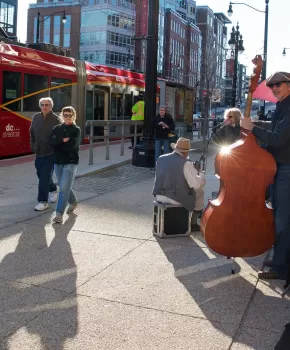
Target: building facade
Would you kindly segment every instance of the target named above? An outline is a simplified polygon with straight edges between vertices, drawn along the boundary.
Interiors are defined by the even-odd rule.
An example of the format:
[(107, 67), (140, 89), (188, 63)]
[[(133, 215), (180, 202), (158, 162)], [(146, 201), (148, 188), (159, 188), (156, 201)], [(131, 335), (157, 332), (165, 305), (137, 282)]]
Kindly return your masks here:
[(219, 90), (221, 98), (219, 104), (223, 105), (225, 100), (225, 83), (226, 69), (227, 45), (227, 29), (226, 24), (230, 24), (232, 22), (222, 13), (214, 13), (214, 31), (216, 39), (216, 52), (217, 56), (216, 59), (217, 61), (216, 68), (215, 89)]
[[(63, 47), (65, 49), (70, 50), (70, 56), (79, 59), (80, 55), (80, 42), (81, 8), (80, 1), (72, 0), (53, 2), (38, 0), (37, 4), (31, 4), (28, 10), (27, 43), (36, 43), (37, 35), (37, 16), (39, 11), (40, 15), (39, 32), (39, 41), (57, 46)], [(62, 21), (64, 10), (66, 15), (66, 21), (64, 24)]]
[(247, 87), (246, 72), (246, 66), (242, 64), (239, 64), (238, 67), (239, 73), (238, 78), (239, 76), (238, 83), (238, 102), (241, 104), (245, 103), (247, 91)]
[(201, 63), (200, 72), (200, 94), (199, 107), (202, 114), (206, 117), (208, 112), (210, 108), (211, 94), (216, 85), (217, 57), (217, 51), (216, 36), (214, 30), (214, 12), (207, 6), (197, 6), (197, 25), (201, 31), (202, 39)]
[(2, 29), (6, 32), (8, 36), (12, 36), (16, 37), (17, 33), (17, 18), (18, 0), (0, 0), (0, 25)]
[[(237, 79), (236, 98), (235, 105), (241, 105), (245, 103), (248, 90), (249, 80), (246, 74), (246, 66), (242, 64), (238, 63), (237, 72)], [(231, 107), (232, 101), (233, 86), (234, 68), (234, 54), (232, 51), (232, 57), (226, 60), (226, 69), (225, 92), (225, 104)]]
[[(160, 80), (159, 83), (161, 87), (160, 100), (161, 104), (165, 104), (175, 119), (188, 121), (192, 119), (192, 115), (196, 93), (196, 87), (200, 77), (199, 76), (201, 60), (201, 34), (199, 28), (195, 25), (196, 5), (195, 1), (182, 1), (178, 2), (161, 0), (159, 4), (158, 52), (157, 57), (157, 74)], [(134, 69), (145, 73), (146, 67), (146, 38), (148, 31), (148, 0), (145, 0), (136, 4), (136, 17), (135, 46)]]
[(107, 0), (105, 1), (92, 0), (86, 5), (81, 7), (80, 52), (80, 59), (89, 61), (93, 63), (110, 65), (125, 68), (133, 68), (134, 46), (133, 37), (135, 33), (135, 6), (132, 0), (126, 1)]

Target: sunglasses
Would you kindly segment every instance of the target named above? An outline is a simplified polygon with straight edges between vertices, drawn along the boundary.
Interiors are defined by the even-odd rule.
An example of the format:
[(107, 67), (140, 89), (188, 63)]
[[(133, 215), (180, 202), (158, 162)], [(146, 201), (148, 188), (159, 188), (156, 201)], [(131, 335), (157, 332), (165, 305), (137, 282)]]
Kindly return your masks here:
[(268, 84), (268, 86), (270, 89), (274, 88), (275, 85), (277, 88), (280, 88), (283, 82), (276, 82), (278, 83), (274, 83)]
[(71, 114), (63, 114), (63, 117), (66, 118), (73, 118), (73, 115)]
[(46, 107), (51, 105), (47, 104), (41, 104), (41, 107), (47, 106)]

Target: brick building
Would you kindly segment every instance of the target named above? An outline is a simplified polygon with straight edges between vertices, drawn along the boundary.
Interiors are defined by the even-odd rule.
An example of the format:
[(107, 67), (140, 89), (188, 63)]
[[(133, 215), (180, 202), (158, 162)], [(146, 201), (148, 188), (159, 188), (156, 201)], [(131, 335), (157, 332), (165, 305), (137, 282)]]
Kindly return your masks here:
[[(36, 43), (37, 23), (37, 15), (39, 10), (40, 16), (40, 23), (39, 27), (40, 31), (40, 41), (62, 47), (66, 49), (70, 50), (70, 56), (78, 59), (80, 55), (80, 38), (81, 16), (81, 10), (80, 1), (73, 0), (69, 0), (64, 3), (63, 1), (53, 2), (38, 0), (37, 4), (31, 4), (28, 10), (27, 43)], [(62, 20), (64, 10), (66, 15), (66, 20), (65, 25)]]

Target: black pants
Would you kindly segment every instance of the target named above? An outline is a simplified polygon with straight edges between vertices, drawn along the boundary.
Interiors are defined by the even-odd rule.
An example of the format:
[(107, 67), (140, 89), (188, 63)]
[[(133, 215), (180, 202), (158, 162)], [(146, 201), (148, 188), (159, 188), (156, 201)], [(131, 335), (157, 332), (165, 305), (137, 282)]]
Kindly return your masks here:
[[(137, 133), (139, 133), (143, 132), (143, 126), (139, 125), (137, 127)], [(140, 142), (140, 136), (137, 136), (136, 143), (137, 146)], [(134, 133), (135, 128), (136, 127), (132, 126), (131, 127), (130, 133)], [(134, 145), (134, 137), (131, 138), (131, 144), (133, 148)]]
[(57, 190), (57, 188), (52, 179), (52, 176), (54, 168), (54, 156), (52, 155), (47, 155), (49, 156), (39, 157), (36, 156), (35, 162), (35, 166), (37, 171), (37, 175), (39, 179), (38, 192), (38, 202), (48, 203), (48, 198), (49, 192), (53, 192)]

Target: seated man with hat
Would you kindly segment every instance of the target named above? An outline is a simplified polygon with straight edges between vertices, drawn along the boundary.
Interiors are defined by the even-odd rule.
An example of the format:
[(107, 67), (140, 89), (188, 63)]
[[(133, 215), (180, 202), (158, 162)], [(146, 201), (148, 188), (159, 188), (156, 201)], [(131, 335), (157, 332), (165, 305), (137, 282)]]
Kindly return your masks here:
[(199, 231), (199, 227), (196, 222), (198, 215), (204, 208), (204, 188), (205, 178), (203, 173), (197, 170), (189, 159), (190, 144), (190, 140), (185, 138), (179, 138), (176, 144), (171, 142), (171, 147), (175, 150), (171, 153), (160, 156), (157, 160), (153, 193), (158, 202), (172, 204), (180, 204), (189, 211), (193, 211), (192, 222), (192, 231)]
[(249, 118), (242, 118), (240, 124), (242, 128), (252, 131), (259, 141), (266, 145), (266, 150), (275, 158), (277, 165), (277, 170), (271, 190), (271, 195), (275, 225), (276, 235), (273, 259), (265, 261), (264, 266), (270, 267), (270, 270), (266, 272), (260, 272), (258, 276), (262, 279), (286, 279), (290, 264), (290, 208), (289, 204), (290, 192), (290, 73), (284, 72), (277, 72), (266, 80), (266, 84), (271, 90), (273, 94), (278, 100), (272, 119), (271, 130), (266, 130), (254, 125)]

